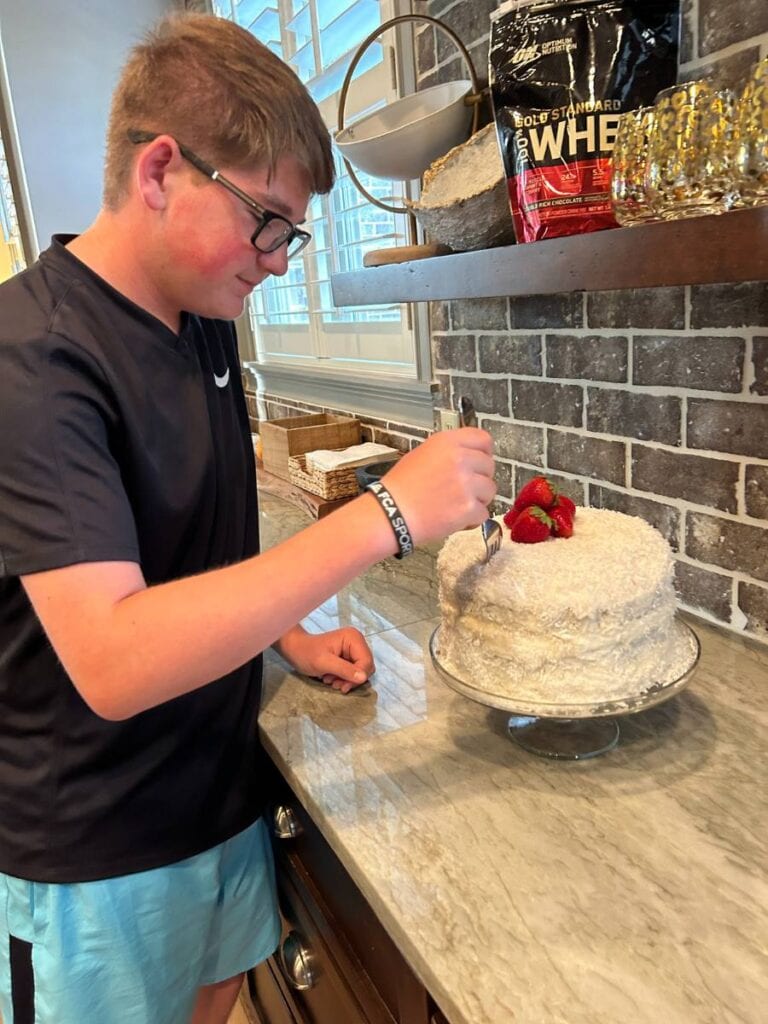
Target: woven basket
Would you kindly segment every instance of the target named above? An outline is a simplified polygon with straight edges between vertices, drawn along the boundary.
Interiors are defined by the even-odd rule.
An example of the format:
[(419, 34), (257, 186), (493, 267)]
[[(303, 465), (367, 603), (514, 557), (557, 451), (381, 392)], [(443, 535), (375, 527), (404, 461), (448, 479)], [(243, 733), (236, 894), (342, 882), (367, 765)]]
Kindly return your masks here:
[(327, 499), (332, 500), (358, 494), (359, 486), (354, 468), (340, 468), (324, 472), (315, 468), (308, 468), (306, 462), (306, 454), (288, 458), (290, 481), (303, 489)]

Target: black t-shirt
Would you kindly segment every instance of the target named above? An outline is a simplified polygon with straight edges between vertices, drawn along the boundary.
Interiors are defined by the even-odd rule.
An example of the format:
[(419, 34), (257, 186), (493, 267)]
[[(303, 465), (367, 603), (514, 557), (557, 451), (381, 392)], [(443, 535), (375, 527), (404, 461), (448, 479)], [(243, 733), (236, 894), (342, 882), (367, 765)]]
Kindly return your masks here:
[(53, 653), (18, 577), (82, 562), (136, 561), (150, 586), (239, 561), (258, 552), (255, 476), (248, 421), (232, 324), (185, 315), (178, 335), (111, 287), (63, 247), (68, 239), (57, 236), (35, 265), (0, 287), (0, 871), (32, 880), (68, 883), (125, 874), (175, 862), (214, 846), (251, 824), (263, 810), (263, 787), (256, 721), (261, 687), (261, 658), (202, 688), (120, 722), (105, 721), (89, 710)]

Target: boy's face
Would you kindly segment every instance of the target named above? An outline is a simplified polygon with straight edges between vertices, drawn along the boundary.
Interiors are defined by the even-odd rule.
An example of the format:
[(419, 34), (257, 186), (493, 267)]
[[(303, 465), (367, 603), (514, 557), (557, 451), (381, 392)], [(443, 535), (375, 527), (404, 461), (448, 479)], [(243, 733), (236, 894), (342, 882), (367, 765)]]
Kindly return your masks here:
[[(270, 274), (281, 275), (287, 272), (287, 249), (285, 245), (271, 253), (262, 253), (251, 244), (251, 237), (261, 222), (248, 205), (221, 185), (206, 179), (191, 166), (184, 187), (176, 190), (166, 215), (163, 243), (163, 276), (168, 292), (172, 291), (179, 308), (202, 316), (231, 319), (241, 315), (247, 295)], [(295, 225), (304, 220), (310, 195), (308, 174), (293, 157), (280, 158), (271, 177), (266, 168), (251, 171), (221, 169), (222, 174), (268, 210), (286, 217)]]

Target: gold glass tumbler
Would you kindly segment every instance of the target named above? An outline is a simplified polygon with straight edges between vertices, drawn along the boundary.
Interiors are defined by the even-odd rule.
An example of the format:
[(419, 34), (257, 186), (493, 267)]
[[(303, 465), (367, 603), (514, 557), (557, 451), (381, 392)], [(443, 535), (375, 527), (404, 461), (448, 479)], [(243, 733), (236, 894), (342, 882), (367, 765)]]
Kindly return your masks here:
[(726, 212), (734, 203), (735, 195), (734, 146), (735, 95), (731, 90), (715, 88), (707, 81), (696, 81), (664, 90), (657, 96), (650, 134), (645, 172), (645, 188), (648, 201), (654, 211), (664, 220)]
[(736, 107), (734, 150), (736, 201), (736, 206), (752, 206), (768, 203), (768, 56), (753, 67)]
[(650, 131), (655, 113), (653, 107), (644, 107), (622, 113), (619, 122), (612, 157), (611, 193), (614, 215), (621, 226), (629, 226), (659, 219), (649, 204), (646, 194), (644, 181)]

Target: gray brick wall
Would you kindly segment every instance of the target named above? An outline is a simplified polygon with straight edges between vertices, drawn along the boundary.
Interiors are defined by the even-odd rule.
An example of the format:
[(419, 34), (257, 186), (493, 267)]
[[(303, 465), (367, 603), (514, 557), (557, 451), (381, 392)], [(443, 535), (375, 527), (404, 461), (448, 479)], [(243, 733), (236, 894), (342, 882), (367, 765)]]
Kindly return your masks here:
[[(500, 507), (504, 507), (521, 485), (544, 468), (576, 502), (615, 509), (646, 518), (664, 534), (677, 553), (676, 585), (682, 604), (695, 613), (768, 644), (768, 284), (758, 283), (735, 286), (711, 286), (434, 303), (430, 309), (438, 405), (454, 408), (458, 394), (469, 393), (495, 444)], [(738, 85), (752, 61), (768, 53), (768, 0), (685, 0), (680, 79), (714, 75), (723, 83)], [(455, 29), (470, 50), (480, 76), (486, 80), (489, 14), (498, 4), (489, 1), (433, 0), (416, 3), (416, 10), (443, 19)], [(420, 87), (464, 75), (453, 46), (430, 26), (417, 29)]]

